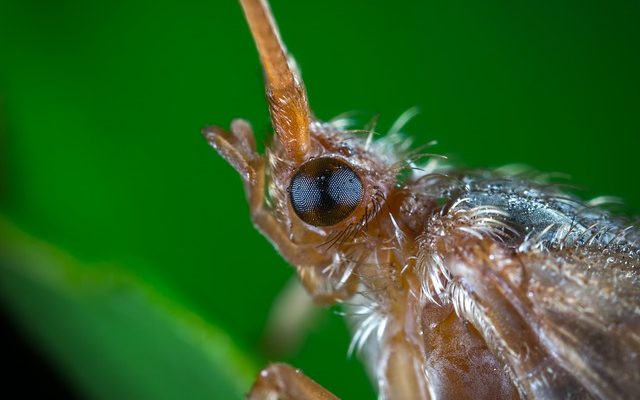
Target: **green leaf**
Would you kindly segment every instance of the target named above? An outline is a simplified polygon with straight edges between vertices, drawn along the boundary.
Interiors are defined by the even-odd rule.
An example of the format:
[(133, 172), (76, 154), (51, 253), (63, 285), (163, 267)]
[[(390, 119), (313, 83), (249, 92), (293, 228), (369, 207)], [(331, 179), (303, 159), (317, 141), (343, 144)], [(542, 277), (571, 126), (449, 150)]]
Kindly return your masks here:
[(221, 331), (179, 305), (172, 302), (124, 271), (112, 266), (84, 265), (53, 247), (28, 236), (0, 217), (0, 286), (3, 299), (21, 323), (77, 384), (81, 392), (99, 399), (226, 399), (241, 398), (248, 389), (257, 370), (252, 363), (236, 349), (231, 339)]

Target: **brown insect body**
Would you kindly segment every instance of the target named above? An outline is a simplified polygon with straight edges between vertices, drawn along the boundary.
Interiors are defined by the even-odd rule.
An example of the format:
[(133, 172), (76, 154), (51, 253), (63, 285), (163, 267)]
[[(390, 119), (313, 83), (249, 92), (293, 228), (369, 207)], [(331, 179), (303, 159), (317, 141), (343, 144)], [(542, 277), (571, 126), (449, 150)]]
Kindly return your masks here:
[[(397, 126), (387, 136), (373, 141), (370, 134), (345, 129), (345, 121), (317, 122), (309, 110), (303, 84), (280, 41), (267, 4), (258, 0), (243, 0), (243, 5), (265, 69), (267, 92), (276, 137), (265, 156), (257, 155), (251, 129), (246, 122), (234, 120), (230, 134), (215, 126), (204, 131), (209, 142), (242, 175), (254, 223), (296, 270), (304, 286), (318, 304), (343, 303), (355, 330), (351, 349), (361, 351), (383, 399), (437, 398), (624, 398), (640, 392), (640, 234), (597, 207), (597, 201), (586, 204), (532, 174), (506, 169), (495, 171), (466, 171), (450, 167), (436, 157), (417, 168), (424, 155), (410, 151)], [(250, 398), (332, 398), (327, 391), (285, 365), (276, 365), (265, 370), (251, 392)], [(325, 169), (315, 166), (298, 188), (292, 181), (307, 162), (324, 158), (334, 161)], [(302, 211), (309, 209), (332, 223), (339, 207), (342, 220), (332, 225), (307, 223)], [(358, 178), (345, 180), (332, 172), (345, 168)]]

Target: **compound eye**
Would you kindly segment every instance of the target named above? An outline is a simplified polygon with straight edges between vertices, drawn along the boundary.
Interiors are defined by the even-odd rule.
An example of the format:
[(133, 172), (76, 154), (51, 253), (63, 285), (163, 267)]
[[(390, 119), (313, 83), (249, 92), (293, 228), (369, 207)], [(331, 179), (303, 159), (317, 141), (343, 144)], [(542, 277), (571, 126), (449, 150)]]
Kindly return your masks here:
[(338, 159), (327, 157), (313, 159), (302, 165), (292, 178), (289, 188), (290, 201), (295, 212), (304, 222), (316, 226), (327, 226), (334, 225), (343, 220), (355, 210), (363, 198), (363, 186), (359, 177), (348, 164)]

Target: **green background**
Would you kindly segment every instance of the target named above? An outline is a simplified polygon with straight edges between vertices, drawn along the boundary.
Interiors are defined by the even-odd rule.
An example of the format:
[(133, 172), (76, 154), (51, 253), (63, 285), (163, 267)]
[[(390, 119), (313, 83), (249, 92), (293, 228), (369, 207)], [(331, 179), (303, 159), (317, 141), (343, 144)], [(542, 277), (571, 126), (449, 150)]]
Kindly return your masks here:
[[(260, 367), (270, 358), (259, 347), (270, 305), (293, 271), (251, 225), (239, 177), (203, 140), (198, 130), (209, 123), (227, 126), (232, 118), (241, 117), (251, 121), (261, 142), (267, 139), (270, 127), (257, 55), (239, 5), (232, 0), (183, 2), (151, 1), (1, 1), (0, 11), (0, 212), (23, 230), (75, 257), (87, 269), (103, 262), (114, 265), (226, 334), (234, 346)], [(437, 138), (435, 150), (471, 167), (489, 167), (521, 162), (542, 171), (567, 173), (584, 197), (615, 195), (625, 200), (623, 211), (636, 215), (640, 209), (640, 190), (637, 185), (640, 113), (640, 1), (399, 1), (329, 0), (320, 2), (273, 0), (272, 7), (284, 40), (301, 67), (314, 113), (323, 120), (352, 109), (381, 114), (379, 129), (388, 128), (400, 113), (413, 105), (423, 112), (405, 128), (420, 144)], [(344, 398), (364, 398), (373, 394), (359, 362), (346, 356), (349, 336), (341, 317), (329, 310), (317, 323), (296, 355), (284, 358)], [(68, 367), (74, 352), (56, 353), (57, 330), (42, 339), (37, 326), (24, 321), (22, 302), (39, 302), (39, 312), (47, 313), (47, 304), (23, 290), (22, 299), (8, 302), (29, 334), (50, 353), (63, 372), (92, 397), (108, 397), (114, 381), (103, 371), (90, 378)], [(106, 339), (126, 346), (128, 335), (106, 333)], [(4, 278), (5, 298), (11, 298), (17, 284)], [(65, 314), (64, 305), (53, 305), (50, 315)], [(88, 367), (92, 366), (90, 347), (84, 354)], [(83, 326), (84, 313), (73, 323)]]

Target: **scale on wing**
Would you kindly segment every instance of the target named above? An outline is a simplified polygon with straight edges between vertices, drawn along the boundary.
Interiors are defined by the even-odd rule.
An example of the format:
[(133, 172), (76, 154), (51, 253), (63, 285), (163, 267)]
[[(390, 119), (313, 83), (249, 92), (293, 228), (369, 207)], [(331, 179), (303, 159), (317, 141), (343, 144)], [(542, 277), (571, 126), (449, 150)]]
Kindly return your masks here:
[(582, 204), (569, 197), (529, 195), (512, 183), (496, 191), (484, 183), (464, 194), (464, 208), (471, 212), (479, 207), (494, 207), (502, 211), (502, 223), (516, 233), (511, 240), (498, 241), (480, 237), (446, 263), (452, 279), (447, 293), (459, 315), (473, 323), (494, 353), (507, 365), (514, 383), (522, 395), (529, 398), (625, 398), (630, 393), (640, 393), (640, 265), (638, 261), (638, 232), (611, 218), (605, 211)]

